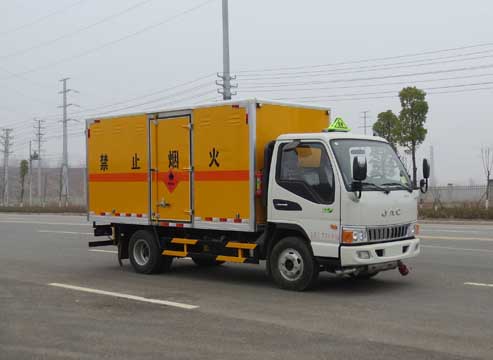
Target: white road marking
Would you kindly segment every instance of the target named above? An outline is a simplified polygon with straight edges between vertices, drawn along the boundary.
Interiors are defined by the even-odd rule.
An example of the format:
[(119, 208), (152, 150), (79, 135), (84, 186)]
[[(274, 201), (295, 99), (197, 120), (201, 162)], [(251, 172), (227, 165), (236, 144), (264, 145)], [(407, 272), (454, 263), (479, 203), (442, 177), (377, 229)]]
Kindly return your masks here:
[(493, 225), (487, 224), (478, 224), (472, 223), (470, 224), (465, 224), (461, 225), (453, 224), (420, 224), (420, 227), (425, 231), (428, 227), (436, 229), (442, 229), (446, 230), (453, 229), (474, 229), (481, 230), (485, 231), (493, 229)]
[(493, 284), (480, 283), (470, 282), (465, 282), (464, 285), (474, 286), (487, 287), (493, 287)]
[(51, 225), (58, 225), (77, 226), (90, 226), (90, 224), (88, 223), (71, 223), (55, 222), (51, 222), (31, 221), (17, 221), (19, 220), (10, 221), (0, 220), (0, 223), (15, 223), (32, 224)]
[(484, 253), (484, 252), (493, 253), (493, 250), (483, 249), (476, 249), (467, 248), (447, 247), (441, 246), (427, 245), (421, 245), (421, 247), (428, 248), (433, 248), (450, 250), (463, 251), (479, 252)]
[(90, 249), (87, 251), (95, 252), (110, 253), (117, 254), (118, 252), (119, 251), (111, 250), (95, 249)]
[(43, 230), (38, 230), (39, 233), (50, 233), (67, 234), (74, 234), (91, 235), (95, 235), (92, 233), (77, 232), (65, 231), (61, 231)]
[(485, 238), (465, 237), (457, 237), (441, 236), (437, 236), (421, 235), (419, 236), (421, 239), (440, 240), (449, 240), (468, 241), (480, 241), (493, 242), (493, 238)]
[(137, 301), (150, 303), (169, 306), (190, 310), (198, 308), (199, 306), (192, 305), (181, 303), (163, 300), (147, 298), (128, 294), (107, 291), (90, 288), (75, 286), (66, 284), (56, 283), (49, 283), (48, 285), (72, 290), (84, 292), (121, 298)]

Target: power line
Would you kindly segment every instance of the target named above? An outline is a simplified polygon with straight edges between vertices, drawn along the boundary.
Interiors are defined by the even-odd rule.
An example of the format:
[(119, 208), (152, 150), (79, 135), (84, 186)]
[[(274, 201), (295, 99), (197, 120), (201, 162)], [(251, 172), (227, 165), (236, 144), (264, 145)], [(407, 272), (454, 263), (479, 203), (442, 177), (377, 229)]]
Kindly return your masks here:
[(444, 60), (434, 61), (427, 60), (404, 62), (393, 64), (385, 64), (352, 68), (347, 68), (328, 70), (304, 71), (285, 73), (274, 73), (272, 77), (271, 74), (258, 74), (251, 76), (240, 76), (240, 79), (247, 80), (258, 80), (281, 79), (316, 77), (327, 75), (337, 75), (361, 73), (383, 71), (406, 68), (420, 67), (425, 66), (442, 65), (459, 62), (492, 58), (492, 54), (488, 55), (485, 55), (467, 58), (456, 58), (449, 60)]
[[(215, 75), (215, 73), (209, 73), (209, 74), (166, 88), (153, 91), (140, 96), (129, 98), (112, 103), (81, 110), (71, 112), (70, 115), (78, 117), (93, 112), (118, 105), (127, 104), (130, 102), (159, 94), (168, 92), (185, 87), (184, 90), (166, 95), (166, 99), (171, 99), (188, 92), (211, 85), (214, 85), (212, 79)], [(63, 120), (56, 114), (44, 114), (43, 118), (55, 121), (45, 127), (48, 128), (56, 126), (55, 120), (57, 122)], [(18, 120), (9, 124), (11, 126), (19, 126), (23, 127), (19, 131), (21, 134), (26, 128)], [(208, 78), (212, 80), (210, 82), (201, 83), (197, 86), (191, 87), (186, 86), (194, 84)], [(148, 103), (161, 101), (165, 98), (159, 98), (149, 102)], [(135, 107), (136, 107), (141, 104), (136, 104)], [(113, 110), (117, 112), (117, 109)], [(101, 116), (101, 113), (97, 114)], [(57, 118), (53, 117), (57, 116)]]
[[(385, 91), (372, 92), (362, 93), (338, 94), (325, 95), (323, 96), (315, 96), (297, 97), (294, 99), (301, 99), (299, 100), (306, 99), (328, 98), (345, 97), (358, 96), (375, 95), (379, 95), (393, 93), (397, 92), (394, 90), (389, 90)], [(432, 90), (448, 89), (455, 88), (460, 88), (472, 86), (476, 86), (493, 85), (493, 81), (485, 82), (465, 84), (459, 84), (443, 86), (424, 88), (423, 90), (427, 91)], [(286, 99), (291, 99), (289, 98), (283, 98)]]
[(6, 80), (16, 76), (20, 76), (31, 73), (48, 68), (56, 66), (60, 64), (80, 58), (86, 56), (114, 45), (128, 39), (136, 36), (173, 21), (180, 17), (181, 17), (201, 8), (215, 0), (208, 0), (193, 7), (187, 9), (179, 13), (169, 17), (159, 22), (146, 26), (141, 29), (111, 41), (107, 42), (95, 47), (78, 53), (51, 63), (49, 63), (33, 68), (12, 75), (9, 77), (1, 79)]
[(100, 20), (90, 24), (86, 26), (81, 27), (71, 32), (62, 35), (52, 39), (41, 42), (36, 45), (15, 51), (11, 53), (4, 55), (0, 56), (0, 59), (4, 59), (22, 55), (36, 49), (42, 48), (51, 45), (60, 41), (71, 37), (75, 35), (110, 21), (129, 12), (145, 5), (154, 0), (145, 0), (137, 3), (118, 12), (105, 17)]
[(438, 74), (459, 72), (468, 71), (472, 71), (493, 68), (493, 64), (483, 64), (485, 65), (472, 66), (439, 70), (435, 70), (422, 72), (418, 72), (395, 74), (356, 78), (339, 79), (327, 80), (317, 80), (306, 82), (287, 82), (265, 83), (260, 83), (256, 85), (260, 86), (264, 85), (267, 86), (288, 86), (311, 85), (333, 83), (341, 83), (352, 82), (365, 81), (387, 79), (405, 77), (419, 76), (426, 75), (434, 75)]
[(72, 8), (86, 1), (87, 0), (78, 0), (78, 1), (63, 7), (55, 10), (47, 14), (37, 18), (29, 22), (24, 24), (8, 30), (0, 33), (0, 36), (4, 36), (4, 35), (16, 32), (28, 27), (34, 25), (43, 21), (49, 18), (59, 14)]
[[(378, 96), (364, 97), (355, 97), (341, 98), (337, 99), (326, 97), (327, 98), (320, 97), (304, 98), (305, 102), (311, 102), (312, 99), (317, 101), (322, 100), (334, 102), (349, 101), (371, 100), (380, 99), (385, 99), (398, 98), (398, 94), (395, 95)], [(430, 95), (448, 94), (457, 93), (463, 93), (480, 91), (484, 91), (493, 90), (493, 87), (482, 87), (478, 88), (468, 89), (453, 90), (449, 91), (427, 92), (427, 96)], [(273, 100), (287, 100), (300, 99), (298, 98), (289, 98), (282, 97), (284, 98), (277, 98)]]
[[(242, 87), (241, 92), (254, 92), (258, 93), (259, 89), (264, 92), (282, 92), (305, 91), (311, 91), (330, 90), (337, 89), (360, 88), (374, 87), (394, 85), (401, 85), (410, 81), (405, 80), (395, 82), (390, 82), (378, 83), (364, 84), (350, 85), (340, 86), (320, 87), (298, 88), (287, 88), (287, 85), (283, 86), (274, 86), (269, 89), (268, 85), (256, 86), (250, 86)], [(484, 73), (482, 74), (469, 75), (463, 76), (449, 77), (430, 79), (415, 80), (414, 78), (412, 81), (414, 83), (418, 83), (431, 82), (444, 81), (465, 79), (476, 78), (483, 78), (493, 76), (493, 73)]]
[(267, 68), (244, 70), (236, 72), (239, 74), (255, 72), (263, 72), (285, 70), (296, 70), (310, 68), (328, 67), (335, 66), (361, 63), (377, 61), (382, 61), (399, 59), (409, 57), (413, 57), (427, 55), (431, 55), (439, 53), (449, 52), (468, 49), (493, 46), (493, 42), (487, 42), (485, 43), (449, 48), (428, 51), (424, 51), (399, 55), (380, 57), (370, 58), (332, 63), (299, 66), (285, 67)]
[[(89, 114), (85, 116), (89, 117), (100, 116), (110, 114), (124, 110), (133, 109), (140, 106), (149, 104), (155, 102), (165, 100), (161, 98), (161, 99), (149, 101), (142, 103), (128, 106), (110, 110), (105, 112), (99, 113)], [(215, 88), (214, 90), (209, 90), (197, 94), (191, 95), (170, 101), (166, 102), (156, 105), (155, 104), (156, 108), (172, 104), (178, 104), (182, 101), (192, 99), (206, 95), (210, 95), (211, 93), (215, 92)]]
[[(272, 76), (260, 76), (245, 78), (240, 79), (244, 81), (269, 80), (288, 80), (292, 79), (305, 78), (327, 76), (341, 75), (361, 73), (399, 69), (413, 67), (417, 67), (435, 65), (444, 65), (445, 62), (431, 62), (429, 63), (412, 65), (408, 65), (390, 66), (374, 70), (356, 70), (340, 71), (329, 73), (319, 74), (321, 73), (307, 73), (303, 74), (299, 73), (294, 75), (288, 75), (288, 74)], [(481, 58), (488, 57), (493, 57), (493, 54), (488, 56), (484, 56)], [(447, 62), (456, 62), (456, 60), (450, 60)]]
[[(139, 96), (135, 97), (104, 105), (98, 106), (92, 108), (86, 109), (72, 113), (72, 115), (78, 115), (82, 113), (86, 113), (95, 111), (118, 105), (126, 104), (133, 101), (138, 100), (155, 95), (167, 92), (173, 90), (178, 89), (187, 85), (190, 85), (205, 79), (214, 77), (216, 73), (211, 73), (206, 75), (199, 77), (193, 80), (189, 81), (170, 87), (158, 90)], [(214, 84), (211, 82), (207, 82), (185, 90), (183, 91), (173, 93), (167, 96), (167, 98), (172, 98), (176, 96), (185, 92), (191, 91), (198, 88), (202, 88), (209, 85)], [(155, 101), (163, 100), (161, 98)], [(148, 102), (153, 102), (152, 100)]]

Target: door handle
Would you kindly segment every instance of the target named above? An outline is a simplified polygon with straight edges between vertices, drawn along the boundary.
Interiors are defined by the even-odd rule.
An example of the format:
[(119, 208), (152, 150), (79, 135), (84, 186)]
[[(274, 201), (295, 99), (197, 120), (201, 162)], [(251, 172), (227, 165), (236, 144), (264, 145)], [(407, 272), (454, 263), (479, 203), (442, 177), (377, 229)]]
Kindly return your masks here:
[(166, 203), (165, 199), (163, 198), (159, 204), (158, 202), (158, 207), (160, 207), (165, 208), (170, 206), (170, 203)]
[(274, 207), (276, 210), (291, 211), (302, 211), (302, 208), (298, 203), (286, 200), (276, 199), (274, 199), (273, 202)]

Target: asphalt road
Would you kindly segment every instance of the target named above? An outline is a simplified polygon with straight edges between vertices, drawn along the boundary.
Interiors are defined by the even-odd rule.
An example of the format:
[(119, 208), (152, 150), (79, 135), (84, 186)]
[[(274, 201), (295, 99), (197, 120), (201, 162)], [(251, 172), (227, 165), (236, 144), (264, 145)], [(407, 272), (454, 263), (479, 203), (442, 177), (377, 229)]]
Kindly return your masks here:
[(322, 274), (318, 288), (312, 292), (298, 293), (279, 290), (269, 281), (262, 266), (227, 264), (218, 268), (200, 269), (189, 260), (175, 261), (172, 273), (149, 276), (135, 274), (127, 261), (120, 269), (112, 247), (89, 251), (87, 245), (92, 230), (81, 216), (0, 214), (0, 359), (232, 359), (440, 359), (493, 358), (493, 225), (466, 225), (432, 224), (422, 225), (422, 255), (408, 263), (412, 268), (409, 276), (401, 277), (397, 271), (386, 272), (369, 281), (351, 281)]

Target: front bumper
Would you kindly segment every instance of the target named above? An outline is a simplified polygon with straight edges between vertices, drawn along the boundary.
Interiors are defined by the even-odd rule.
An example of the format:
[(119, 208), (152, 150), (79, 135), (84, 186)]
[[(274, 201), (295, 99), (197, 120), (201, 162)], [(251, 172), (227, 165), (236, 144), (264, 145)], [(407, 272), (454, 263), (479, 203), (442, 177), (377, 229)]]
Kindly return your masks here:
[(397, 261), (417, 256), (420, 252), (420, 238), (411, 239), (375, 244), (351, 245), (353, 246), (343, 245), (340, 246), (340, 259), (342, 267), (353, 266), (362, 266)]

